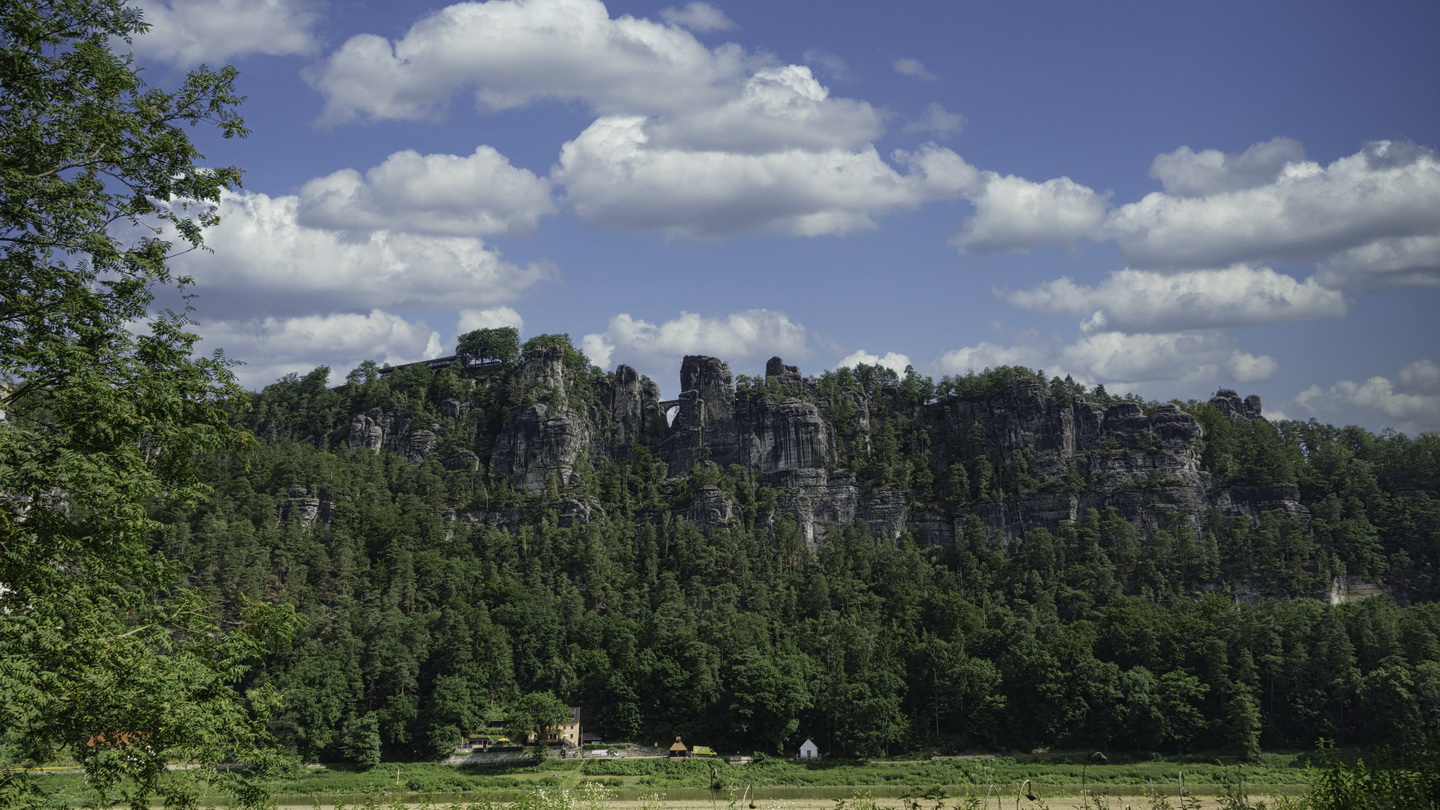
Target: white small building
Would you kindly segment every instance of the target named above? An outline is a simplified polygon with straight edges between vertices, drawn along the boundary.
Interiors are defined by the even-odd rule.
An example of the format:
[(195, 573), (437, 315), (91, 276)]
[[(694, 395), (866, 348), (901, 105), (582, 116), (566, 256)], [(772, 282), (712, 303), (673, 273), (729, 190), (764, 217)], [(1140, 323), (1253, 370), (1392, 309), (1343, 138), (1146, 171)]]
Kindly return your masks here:
[(801, 745), (797, 757), (800, 760), (818, 760), (820, 757), (818, 746), (814, 743), (812, 739), (807, 738)]

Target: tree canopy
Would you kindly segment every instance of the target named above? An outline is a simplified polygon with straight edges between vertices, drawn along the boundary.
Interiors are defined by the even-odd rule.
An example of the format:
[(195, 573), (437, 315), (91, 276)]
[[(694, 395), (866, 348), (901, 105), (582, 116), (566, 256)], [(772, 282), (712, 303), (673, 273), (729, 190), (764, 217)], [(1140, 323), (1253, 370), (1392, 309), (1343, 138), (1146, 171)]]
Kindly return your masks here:
[[(183, 291), (190, 280), (172, 275), (167, 262), (175, 251), (201, 248), (221, 193), (239, 183), (238, 169), (205, 167), (185, 128), (214, 125), (227, 137), (244, 135), (232, 69), (192, 71), (174, 91), (148, 87), (133, 62), (115, 47), (147, 28), (139, 12), (118, 0), (13, 0), (0, 8), (0, 468), (0, 766), (47, 761), (62, 749), (82, 764), (105, 800), (163, 795), (173, 806), (193, 805), (200, 780), (225, 782), (248, 804), (262, 800), (249, 775), (217, 770), (220, 761), (262, 761), (262, 727), (254, 717), (270, 698), (236, 693), (234, 684), (264, 643), (289, 631), (283, 613), (257, 607), (225, 618), (176, 578), (173, 566), (151, 552), (159, 528), (153, 509), (183, 507), (203, 496), (194, 467), (199, 454), (246, 446), (249, 434), (231, 423), (231, 407), (240, 393), (222, 355), (196, 357), (198, 340), (185, 313), (154, 307), (159, 290)], [(31, 781), (10, 771), (0, 781), (0, 804), (20, 808), (41, 802)], [(165, 770), (176, 759), (208, 766), (179, 774)]]
[(462, 335), (458, 338), (456, 354), (465, 363), (493, 361), (512, 363), (518, 359), (520, 352), (519, 331), (514, 327), (500, 327), (473, 330)]
[[(330, 391), (321, 370), (267, 387), (246, 417), (267, 440), (248, 464), (218, 463), (206, 469), (218, 496), (170, 528), (167, 546), (214, 599), (275, 598), (310, 618), (303, 646), (267, 661), (262, 677), (295, 698), (283, 707), (276, 735), (305, 759), (365, 762), (439, 758), (498, 721), (529, 734), (537, 695), (581, 709), (586, 731), (612, 741), (663, 742), (677, 737), (724, 751), (789, 753), (808, 736), (834, 756), (1051, 747), (1253, 755), (1261, 748), (1310, 748), (1322, 737), (1350, 746), (1386, 743), (1397, 728), (1440, 729), (1440, 469), (1436, 439), (1303, 423), (1230, 420), (1215, 402), (1176, 403), (1203, 429), (1190, 457), (1217, 487), (1295, 492), (1302, 508), (1183, 509), (1136, 521), (1125, 504), (1164, 498), (1174, 483), (1140, 476), (1102, 478), (1119, 457), (1154, 464), (1160, 441), (1151, 431), (1078, 446), (1069, 458), (1002, 428), (1057, 408), (1093, 414), (1097, 404), (1155, 413), (1166, 404), (1116, 398), (1025, 369), (1001, 368), (939, 384), (874, 365), (833, 371), (799, 384), (779, 377), (737, 381), (735, 411), (764, 414), (792, 398), (811, 403), (834, 431), (834, 467), (874, 494), (898, 493), (924, 519), (893, 530), (866, 519), (802, 528), (793, 491), (752, 467), (706, 462), (671, 470), (664, 459), (673, 430), (618, 445), (610, 396), (620, 378), (571, 366), (568, 338), (551, 334), (526, 343), (526, 364), (487, 371), (459, 395), (448, 379), (455, 369), (394, 374)], [(484, 461), (523, 421), (527, 404), (562, 397), (592, 437), (569, 477), (528, 489)], [(422, 460), (350, 446), (348, 417), (376, 408), (432, 426), (437, 444)], [(1006, 508), (1075, 498), (1074, 516), (1007, 531), (987, 518)], [(1333, 606), (1355, 577), (1379, 583), (1393, 595)], [(323, 504), (314, 520), (299, 517), (296, 485)], [(696, 506), (728, 502), (717, 521)], [(535, 375), (564, 355), (561, 374)]]

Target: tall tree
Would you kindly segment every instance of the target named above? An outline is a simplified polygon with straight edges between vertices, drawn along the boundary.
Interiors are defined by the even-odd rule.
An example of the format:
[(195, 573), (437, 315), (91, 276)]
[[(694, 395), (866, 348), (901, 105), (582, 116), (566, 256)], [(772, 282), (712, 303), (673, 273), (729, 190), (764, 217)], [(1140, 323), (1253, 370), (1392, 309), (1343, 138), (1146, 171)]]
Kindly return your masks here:
[(799, 714), (814, 705), (808, 684), (813, 675), (811, 663), (803, 654), (776, 656), (745, 649), (732, 661), (725, 682), (730, 694), (730, 710), (735, 732), (756, 749), (763, 748), (784, 754), (788, 742), (800, 727)]
[(548, 736), (553, 729), (572, 718), (572, 709), (551, 692), (532, 692), (524, 695), (516, 701), (511, 710), (511, 727), (510, 732), (512, 739), (523, 742), (529, 737), (534, 736), (534, 754), (537, 760), (547, 759), (549, 752)]
[[(226, 782), (249, 805), (264, 800), (250, 776), (213, 767), (222, 761), (260, 761), (261, 728), (234, 684), (264, 636), (286, 630), (284, 617), (256, 610), (243, 617), (244, 632), (220, 632), (211, 605), (178, 585), (170, 564), (149, 552), (157, 531), (148, 511), (159, 501), (184, 504), (202, 495), (192, 468), (198, 453), (245, 445), (246, 434), (231, 425), (226, 405), (240, 393), (222, 356), (195, 357), (196, 339), (183, 312), (153, 311), (157, 290), (187, 286), (166, 265), (174, 250), (199, 248), (222, 191), (238, 183), (238, 169), (205, 168), (184, 127), (213, 124), (226, 136), (244, 135), (231, 69), (194, 71), (172, 92), (146, 87), (130, 57), (114, 47), (147, 28), (139, 13), (119, 0), (10, 0), (0, 5), (0, 413), (0, 735), (0, 756), (7, 764), (48, 760), (62, 748), (83, 764), (105, 801), (123, 795), (134, 804), (158, 793), (174, 806), (193, 806), (201, 780)], [(8, 771), (0, 779), (0, 806), (23, 807), (39, 803), (34, 782)], [(211, 766), (167, 773), (173, 758)]]
[(459, 358), (467, 363), (493, 361), (512, 363), (518, 359), (520, 351), (519, 331), (514, 327), (500, 327), (473, 330), (458, 337), (456, 353)]

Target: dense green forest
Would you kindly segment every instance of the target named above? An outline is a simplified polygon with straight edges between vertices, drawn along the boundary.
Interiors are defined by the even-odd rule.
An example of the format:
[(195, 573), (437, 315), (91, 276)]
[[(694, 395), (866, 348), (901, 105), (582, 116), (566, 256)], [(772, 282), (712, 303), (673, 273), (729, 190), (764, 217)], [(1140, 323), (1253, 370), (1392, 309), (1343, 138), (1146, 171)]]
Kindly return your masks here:
[[(1391, 744), (1440, 732), (1440, 438), (1231, 417), (1212, 403), (1177, 403), (1204, 431), (1193, 449), (1213, 486), (1290, 484), (1304, 509), (1175, 516), (1169, 524), (1137, 526), (1113, 506), (1015, 534), (988, 528), (979, 508), (1034, 493), (1084, 493), (1098, 484), (1073, 462), (1061, 475), (1037, 474), (1025, 452), (1003, 456), (936, 431), (934, 413), (951, 403), (1003, 406), (1018, 388), (1044, 400), (1116, 405), (1127, 401), (1028, 369), (1005, 368), (938, 381), (873, 367), (735, 381), (736, 408), (790, 400), (812, 403), (836, 428), (829, 468), (851, 474), (863, 492), (892, 491), (954, 525), (953, 541), (937, 543), (856, 520), (809, 539), (787, 505), (788, 494), (751, 468), (700, 461), (675, 476), (657, 458), (657, 441), (592, 442), (570, 476), (527, 489), (487, 464), (500, 432), (536, 403), (583, 412), (600, 425), (615, 376), (591, 367), (563, 336), (542, 336), (523, 346), (471, 352), (449, 366), (381, 369), (369, 363), (336, 380), (325, 367), (269, 385), (238, 418), (262, 440), (253, 453), (217, 455), (204, 469), (212, 494), (197, 511), (166, 513), (160, 550), (218, 603), (237, 611), (257, 599), (293, 605), (306, 624), (298, 639), (251, 675), (285, 694), (273, 730), (305, 760), (437, 759), (486, 721), (506, 720), (538, 696), (581, 707), (587, 733), (647, 743), (679, 736), (723, 750), (785, 752), (810, 736), (830, 755), (874, 756), (920, 750), (1017, 750), (1063, 747), (1171, 752), (1312, 748), (1322, 737), (1346, 745)], [(380, 411), (430, 426), (437, 446), (421, 461), (346, 442), (346, 428), (357, 414)], [(735, 513), (722, 527), (691, 520), (687, 509), (700, 492), (721, 492)], [(1334, 607), (1323, 597), (1338, 576), (1377, 583), (1383, 594)], [(538, 384), (526, 364), (550, 351), (565, 369), (558, 387)], [(857, 402), (866, 410), (865, 436), (849, 429)], [(1137, 498), (1165, 482), (1134, 481)], [(578, 520), (565, 504), (585, 503), (588, 517)], [(1130, 399), (1146, 415), (1165, 406)], [(448, 464), (463, 450), (479, 463)]]

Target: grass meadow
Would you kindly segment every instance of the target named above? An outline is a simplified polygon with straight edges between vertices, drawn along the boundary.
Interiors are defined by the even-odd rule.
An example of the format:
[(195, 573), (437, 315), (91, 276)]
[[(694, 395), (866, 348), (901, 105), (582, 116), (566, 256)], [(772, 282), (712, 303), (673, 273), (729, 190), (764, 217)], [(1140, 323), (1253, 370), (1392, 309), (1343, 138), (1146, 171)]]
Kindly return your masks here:
[[(991, 807), (1066, 810), (1072, 808), (1178, 810), (1255, 807), (1284, 808), (1306, 791), (1314, 771), (1314, 754), (1266, 754), (1257, 762), (1201, 756), (1162, 759), (1113, 755), (1100, 764), (1078, 754), (941, 758), (906, 761), (826, 761), (806, 763), (770, 758), (734, 765), (715, 759), (556, 759), (532, 765), (488, 766), (390, 762), (367, 772), (344, 766), (296, 765), (291, 773), (271, 784), (277, 806), (315, 810), (397, 810), (402, 807), (435, 810), (980, 810)], [(43, 777), (58, 797), (84, 804), (86, 789), (80, 774), (56, 774)], [(204, 804), (224, 808), (224, 798), (216, 797)]]

